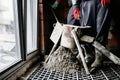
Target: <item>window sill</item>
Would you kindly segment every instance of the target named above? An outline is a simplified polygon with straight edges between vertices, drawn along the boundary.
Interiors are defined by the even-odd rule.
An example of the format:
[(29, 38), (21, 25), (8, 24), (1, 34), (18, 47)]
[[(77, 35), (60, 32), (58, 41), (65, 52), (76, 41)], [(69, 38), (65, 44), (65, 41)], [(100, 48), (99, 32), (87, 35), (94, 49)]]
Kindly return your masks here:
[[(18, 76), (19, 77), (17, 74), (19, 72), (19, 70), (21, 70), (22, 68), (25, 68), (24, 71), (21, 73), (21, 76), (25, 72), (26, 69), (31, 66), (30, 65), (32, 65), (33, 63), (39, 59), (39, 54), (38, 51), (34, 51), (33, 53), (30, 54), (27, 57), (26, 61), (21, 61), (7, 69), (8, 69), (0, 73), (0, 80), (4, 80), (4, 79), (7, 79), (13, 75), (16, 74), (16, 77)], [(32, 59), (33, 61), (31, 61)], [(27, 64), (29, 64), (29, 66)], [(35, 57), (35, 58), (34, 57)], [(37, 57), (38, 57), (38, 58)], [(27, 66), (26, 65), (27, 65)], [(26, 67), (25, 66), (26, 66)], [(20, 74), (19, 74), (20, 75)]]

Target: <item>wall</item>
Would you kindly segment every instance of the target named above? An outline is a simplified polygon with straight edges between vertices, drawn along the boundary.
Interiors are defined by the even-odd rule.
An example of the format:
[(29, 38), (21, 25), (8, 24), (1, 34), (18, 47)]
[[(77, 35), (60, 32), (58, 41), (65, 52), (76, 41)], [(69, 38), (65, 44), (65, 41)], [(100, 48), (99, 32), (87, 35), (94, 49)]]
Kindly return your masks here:
[(111, 27), (110, 31), (111, 33), (109, 41), (109, 44), (107, 44), (111, 47), (115, 47), (116, 46), (117, 47), (118, 46), (119, 48), (120, 44), (120, 35), (119, 37), (120, 31), (120, 10), (118, 10), (120, 7), (120, 0), (111, 0), (111, 15), (112, 19), (111, 23)]
[[(51, 5), (53, 4), (55, 0), (39, 0), (39, 12), (40, 26), (40, 39), (41, 37), (40, 42), (40, 47), (41, 45), (40, 49), (43, 54), (47, 54), (49, 53), (51, 49), (54, 44), (53, 43), (50, 39), (50, 36), (52, 32), (53, 28), (53, 24), (56, 23), (55, 17), (54, 17), (52, 12), (51, 9)], [(63, 0), (63, 2), (59, 5), (57, 9), (55, 10), (54, 11), (59, 21), (63, 23), (66, 23), (67, 13), (69, 8), (67, 4), (67, 0)]]

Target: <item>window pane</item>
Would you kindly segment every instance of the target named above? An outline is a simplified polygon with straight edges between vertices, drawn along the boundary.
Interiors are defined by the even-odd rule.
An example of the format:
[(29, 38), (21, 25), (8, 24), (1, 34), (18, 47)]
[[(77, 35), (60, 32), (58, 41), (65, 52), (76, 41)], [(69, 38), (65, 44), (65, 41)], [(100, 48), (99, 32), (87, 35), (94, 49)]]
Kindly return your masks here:
[(27, 53), (29, 53), (37, 49), (37, 0), (27, 0)]
[(4, 70), (17, 62), (21, 59), (20, 52), (19, 37), (18, 21), (18, 14), (17, 7), (17, 3), (16, 1), (18, 0), (0, 0), (0, 72)]

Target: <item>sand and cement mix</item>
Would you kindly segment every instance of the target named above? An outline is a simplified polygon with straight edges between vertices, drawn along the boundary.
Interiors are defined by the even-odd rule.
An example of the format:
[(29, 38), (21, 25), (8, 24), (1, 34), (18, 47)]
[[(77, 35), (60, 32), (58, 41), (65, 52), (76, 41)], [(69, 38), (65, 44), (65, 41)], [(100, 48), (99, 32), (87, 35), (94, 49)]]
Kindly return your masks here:
[(52, 52), (52, 54), (49, 58), (48, 62), (44, 64), (44, 67), (50, 70), (55, 71), (61, 71), (69, 73), (73, 73), (80, 70), (81, 68), (81, 64), (79, 60), (78, 62), (78, 58), (77, 60), (76, 56), (72, 50), (71, 52), (71, 50), (61, 46), (59, 46), (56, 51), (55, 50), (53, 54)]

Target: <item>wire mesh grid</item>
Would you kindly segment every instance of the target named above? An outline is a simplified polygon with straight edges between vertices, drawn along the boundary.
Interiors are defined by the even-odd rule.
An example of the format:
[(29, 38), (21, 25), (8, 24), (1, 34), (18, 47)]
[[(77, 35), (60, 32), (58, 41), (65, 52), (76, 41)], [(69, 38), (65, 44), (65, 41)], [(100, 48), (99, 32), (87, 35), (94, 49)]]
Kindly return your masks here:
[(28, 80), (120, 80), (120, 66), (113, 64), (115, 65), (110, 65), (105, 67), (101, 69), (96, 71), (94, 74), (88, 75), (86, 73), (83, 67), (80, 71), (79, 71), (71, 74), (63, 72), (51, 71), (47, 69), (46, 69), (43, 67), (39, 67), (29, 76)]

